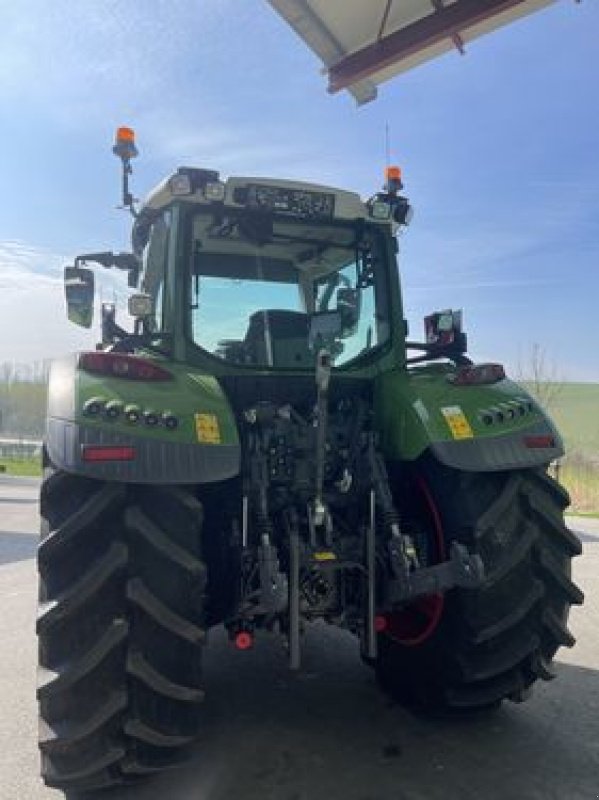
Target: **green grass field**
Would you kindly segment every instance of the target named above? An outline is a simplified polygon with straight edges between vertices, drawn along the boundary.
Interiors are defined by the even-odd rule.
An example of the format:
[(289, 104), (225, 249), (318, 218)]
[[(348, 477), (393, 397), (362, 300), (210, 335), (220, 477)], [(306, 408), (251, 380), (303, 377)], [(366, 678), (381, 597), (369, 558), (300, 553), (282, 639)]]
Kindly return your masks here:
[(565, 440), (568, 454), (577, 455), (599, 460), (599, 384), (585, 384), (569, 383), (562, 386), (558, 393), (553, 406), (550, 410), (550, 414)]
[(599, 513), (599, 384), (566, 383), (562, 385), (557, 393), (549, 412), (565, 441), (566, 455), (560, 470), (560, 481), (568, 490), (572, 499), (571, 511), (581, 513)]
[(41, 460), (37, 458), (23, 459), (16, 459), (6, 458), (4, 459), (0, 457), (0, 474), (20, 476), (41, 476), (42, 470)]

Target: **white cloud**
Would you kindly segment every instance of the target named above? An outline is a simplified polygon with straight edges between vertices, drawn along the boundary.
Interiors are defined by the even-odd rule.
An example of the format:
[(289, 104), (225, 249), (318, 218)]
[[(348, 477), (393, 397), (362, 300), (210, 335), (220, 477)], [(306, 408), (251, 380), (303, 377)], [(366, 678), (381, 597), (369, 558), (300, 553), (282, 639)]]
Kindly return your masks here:
[[(321, 144), (309, 144), (290, 127), (289, 114), (284, 111), (265, 129), (261, 114), (247, 115), (248, 96), (256, 92), (256, 105), (264, 100), (264, 80), (273, 80), (268, 61), (242, 63), (245, 43), (227, 40), (226, 31), (232, 14), (251, 25), (254, 11), (237, 0), (162, 0), (122, 2), (118, 0), (79, 0), (75, 3), (58, 0), (28, 0), (4, 7), (0, 37), (0, 103), (25, 104), (68, 131), (86, 133), (118, 124), (131, 124), (139, 131), (142, 154), (173, 169), (182, 164), (206, 166), (231, 174), (278, 174), (296, 178), (319, 174), (322, 160)], [(223, 94), (223, 75), (236, 76), (245, 102)]]
[(83, 128), (98, 120), (105, 123), (107, 112), (141, 109), (161, 104), (172, 96), (173, 77), (191, 62), (200, 41), (203, 52), (210, 48), (214, 31), (227, 3), (196, 3), (192, 9), (188, 0), (154, 0), (151, 4), (113, 0), (80, 0), (76, 3), (64, 1), (27, 0), (23, 3), (3, 4), (0, 46), (0, 98), (18, 99), (42, 107), (55, 118), (70, 126)]
[(22, 362), (52, 358), (71, 351), (93, 348), (99, 337), (98, 325), (100, 301), (116, 299), (122, 319), (127, 291), (122, 275), (97, 270), (96, 313), (96, 325), (89, 331), (75, 326), (67, 320), (64, 296), (62, 269), (69, 259), (46, 248), (17, 240), (0, 241), (0, 317), (3, 335), (0, 339), (0, 361)]
[(143, 125), (144, 150), (167, 163), (171, 164), (174, 172), (175, 166), (198, 166), (233, 174), (250, 174), (258, 169), (271, 174), (279, 168), (288, 168), (306, 157), (300, 144), (282, 143), (279, 137), (274, 136), (269, 140), (264, 138), (264, 133), (243, 125), (233, 127), (214, 120), (206, 119), (199, 128), (197, 121), (184, 112), (172, 114), (167, 119), (152, 112), (146, 115)]
[(437, 293), (446, 290), (464, 290), (466, 291), (484, 289), (507, 289), (552, 286), (559, 285), (564, 282), (556, 280), (513, 279), (499, 280), (486, 280), (482, 279), (480, 280), (449, 282), (442, 284), (436, 283), (435, 285), (419, 286), (406, 283), (405, 289), (410, 292), (433, 292)]
[(61, 283), (60, 274), (60, 265), (64, 261), (63, 257), (52, 253), (44, 248), (34, 246), (18, 240), (0, 241), (0, 288), (4, 294), (14, 292), (28, 291), (34, 288), (39, 291), (44, 289), (53, 291)]

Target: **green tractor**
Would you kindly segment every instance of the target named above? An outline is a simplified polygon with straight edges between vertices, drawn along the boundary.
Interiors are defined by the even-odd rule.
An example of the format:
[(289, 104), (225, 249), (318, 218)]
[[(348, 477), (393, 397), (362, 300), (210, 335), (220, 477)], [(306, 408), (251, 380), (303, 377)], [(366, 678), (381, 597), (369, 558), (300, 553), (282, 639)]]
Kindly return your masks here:
[(176, 763), (201, 729), (202, 652), (209, 629), (224, 624), (236, 649), (259, 647), (264, 630), (281, 635), (292, 670), (301, 668), (302, 638), (311, 621), (322, 620), (355, 633), (362, 657), (385, 693), (412, 709), (433, 713), (492, 708), (506, 700), (523, 701), (537, 679), (550, 680), (555, 651), (575, 642), (566, 625), (570, 606), (583, 601), (570, 576), (571, 558), (580, 553), (580, 542), (562, 521), (569, 496), (547, 474), (547, 466), (564, 452), (559, 434), (537, 403), (496, 364), (469, 360), (459, 312), (441, 311), (425, 319), (425, 342), (408, 342), (396, 262), (396, 235), (412, 214), (397, 168), (388, 169), (385, 188), (366, 201), (345, 190), (279, 179), (228, 178), (208, 169), (179, 168), (137, 208), (127, 184), (135, 149), (132, 130), (119, 129), (114, 149), (123, 161), (123, 202), (133, 213), (132, 252), (82, 254), (64, 271), (68, 313), (73, 322), (92, 325), (95, 279), (88, 263), (124, 270), (128, 277), (131, 332), (117, 324), (114, 303), (102, 306), (102, 341), (95, 350), (56, 362), (51, 369), (41, 505), (39, 644), (40, 745), (44, 782), (67, 791), (86, 791), (128, 782)]

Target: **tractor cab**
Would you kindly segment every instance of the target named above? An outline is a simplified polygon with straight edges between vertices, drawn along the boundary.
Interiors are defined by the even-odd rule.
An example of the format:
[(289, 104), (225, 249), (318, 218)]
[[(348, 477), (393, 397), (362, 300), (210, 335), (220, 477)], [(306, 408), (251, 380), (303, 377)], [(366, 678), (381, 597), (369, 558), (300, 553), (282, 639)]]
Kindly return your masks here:
[(396, 167), (388, 169), (385, 190), (364, 203), (357, 194), (327, 187), (285, 180), (238, 178), (221, 179), (216, 171), (182, 167), (154, 190), (138, 211), (129, 188), (130, 160), (137, 154), (131, 129), (119, 129), (114, 150), (123, 162), (123, 204), (134, 216), (131, 254), (96, 253), (80, 256), (64, 276), (70, 320), (90, 327), (93, 311), (93, 276), (87, 266), (89, 261), (126, 270), (134, 292), (129, 300), (129, 312), (136, 319), (132, 335), (116, 325), (114, 305), (102, 310), (102, 346), (126, 350), (153, 346), (177, 360), (197, 362), (211, 371), (314, 371), (318, 350), (327, 349), (334, 369), (366, 366), (394, 348), (403, 347), (404, 327), (395, 263), (395, 232), (410, 221), (411, 209), (406, 198), (400, 195), (401, 177)]
[(312, 369), (316, 353), (322, 346), (330, 349), (335, 367), (366, 357), (390, 341), (390, 312), (385, 270), (385, 243), (380, 231), (344, 221), (281, 217), (275, 213), (252, 213), (225, 209), (202, 209), (193, 214), (189, 225), (191, 258), (188, 282), (189, 333), (194, 346), (215, 357), (240, 366), (274, 370)]

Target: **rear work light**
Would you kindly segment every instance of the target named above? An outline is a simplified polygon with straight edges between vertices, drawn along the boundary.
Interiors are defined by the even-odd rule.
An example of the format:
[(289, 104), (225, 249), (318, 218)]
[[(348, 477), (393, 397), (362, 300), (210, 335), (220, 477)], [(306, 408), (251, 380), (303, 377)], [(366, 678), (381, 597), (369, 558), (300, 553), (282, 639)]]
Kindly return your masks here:
[(104, 352), (84, 352), (79, 355), (78, 367), (88, 372), (131, 380), (146, 381), (167, 381), (173, 379), (173, 375), (168, 371), (150, 360), (120, 353)]
[(486, 385), (493, 384), (507, 377), (503, 365), (496, 363), (485, 363), (483, 364), (462, 366), (457, 371), (455, 375), (448, 378), (449, 381), (455, 385), (461, 386), (478, 385)]
[(82, 460), (85, 462), (97, 463), (101, 462), (124, 461), (130, 461), (135, 460), (136, 456), (135, 448), (127, 446), (82, 445)]

